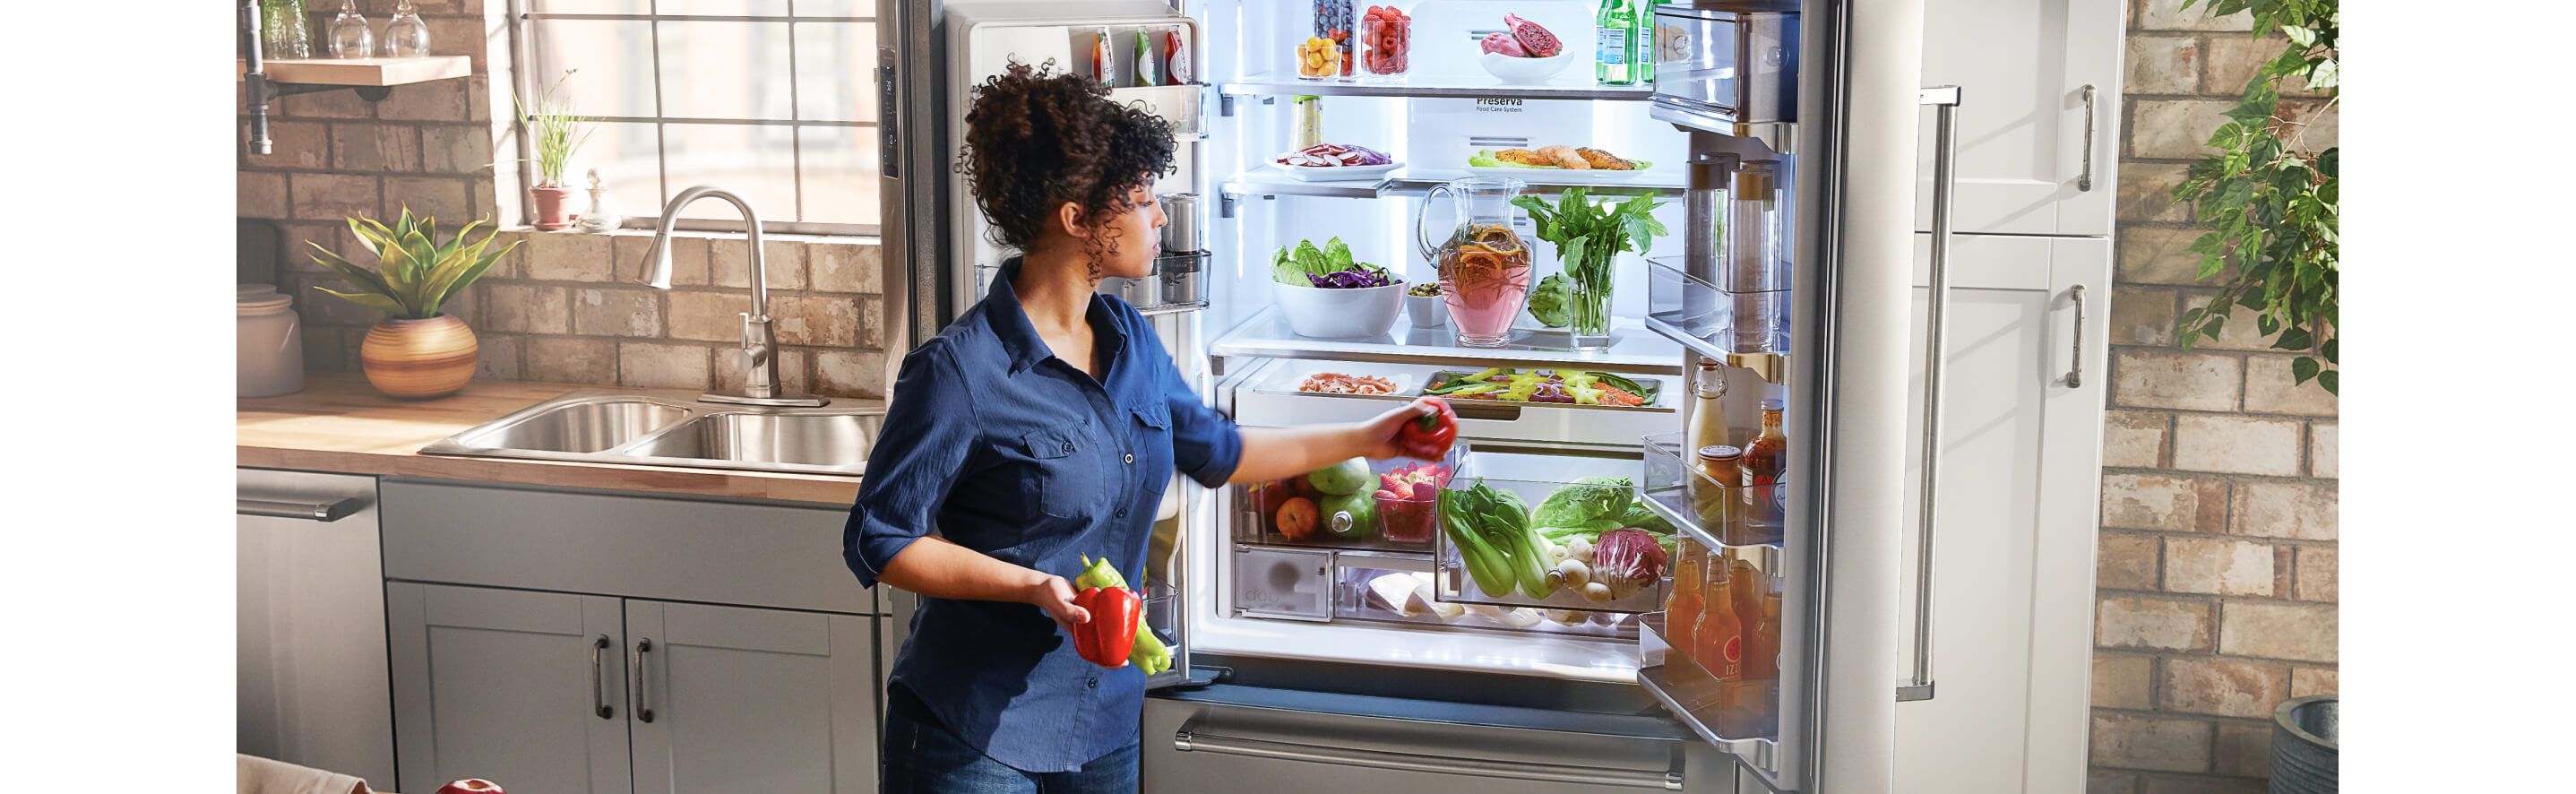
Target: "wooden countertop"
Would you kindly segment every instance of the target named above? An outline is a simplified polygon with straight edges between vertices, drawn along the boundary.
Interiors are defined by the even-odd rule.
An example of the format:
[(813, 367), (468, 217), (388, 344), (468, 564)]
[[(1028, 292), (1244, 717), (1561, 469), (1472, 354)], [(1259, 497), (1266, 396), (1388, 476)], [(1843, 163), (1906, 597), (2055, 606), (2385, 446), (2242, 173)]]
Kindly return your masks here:
[[(282, 397), (237, 399), (237, 466), (738, 498), (848, 505), (856, 498), (859, 477), (418, 455), (419, 448), (477, 425), (572, 391), (615, 391), (695, 401), (695, 391), (639, 389), (477, 379), (455, 395), (427, 401), (396, 400), (375, 392), (358, 373), (310, 373), (304, 391)], [(835, 406), (851, 402), (835, 397)]]

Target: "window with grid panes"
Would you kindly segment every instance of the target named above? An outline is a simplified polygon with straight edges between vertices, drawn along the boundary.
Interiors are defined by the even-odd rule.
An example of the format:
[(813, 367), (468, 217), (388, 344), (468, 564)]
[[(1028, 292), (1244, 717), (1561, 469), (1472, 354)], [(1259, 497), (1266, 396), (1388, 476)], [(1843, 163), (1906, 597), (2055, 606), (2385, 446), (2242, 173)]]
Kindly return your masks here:
[[(527, 97), (559, 79), (576, 112), (591, 119), (589, 137), (574, 156), (567, 178), (575, 189), (587, 188), (587, 171), (597, 169), (614, 210), (627, 216), (629, 226), (656, 222), (668, 198), (693, 185), (710, 184), (730, 189), (749, 200), (769, 231), (875, 234), (878, 220), (877, 104), (874, 92), (875, 0), (510, 0), (523, 58), (515, 76), (519, 96)], [(680, 211), (680, 228), (739, 229), (739, 213), (725, 201), (699, 201)]]

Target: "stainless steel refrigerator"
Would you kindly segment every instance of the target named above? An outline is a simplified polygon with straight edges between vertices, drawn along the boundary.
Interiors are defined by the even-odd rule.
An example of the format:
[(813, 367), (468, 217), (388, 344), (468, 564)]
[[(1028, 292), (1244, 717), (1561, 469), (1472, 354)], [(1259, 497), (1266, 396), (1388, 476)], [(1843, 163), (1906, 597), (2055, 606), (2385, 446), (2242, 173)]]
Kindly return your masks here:
[[(1933, 694), (1899, 628), (1918, 616), (1900, 608), (1909, 483), (1907, 449), (1940, 431), (1907, 418), (1917, 172), (1917, 127), (1938, 124), (1952, 95), (1923, 87), (1921, 0), (1677, 3), (1645, 8), (1629, 63), (1654, 61), (1654, 80), (1614, 86), (1596, 81), (1597, 3), (1424, 0), (1409, 7), (1403, 37), (1349, 30), (1351, 70), (1308, 78), (1322, 3), (1117, 1), (1072, 3), (881, 0), (878, 19), (885, 246), (897, 350), (928, 337), (978, 298), (1001, 259), (953, 168), (971, 85), (1015, 59), (1091, 74), (1104, 36), (1111, 93), (1173, 122), (1179, 165), (1156, 192), (1182, 195), (1197, 239), (1172, 247), (1153, 278), (1101, 287), (1140, 307), (1207, 400), (1249, 426), (1350, 420), (1378, 413), (1428, 386), (1490, 369), (1615, 374), (1653, 393), (1642, 407), (1460, 399), (1461, 441), (1447, 489), (1492, 483), (1534, 504), (1585, 477), (1627, 477), (1633, 500), (1688, 546), (1778, 592), (1776, 675), (1725, 677), (1670, 646), (1670, 580), (1605, 603), (1569, 591), (1492, 595), (1475, 580), (1445, 523), (1426, 541), (1317, 532), (1280, 517), (1294, 482), (1207, 489), (1176, 481), (1159, 522), (1147, 585), (1151, 625), (1179, 648), (1181, 667), (1154, 680), (1143, 721), (1147, 791), (1470, 790), (1891, 791), (1899, 700)], [(1272, 275), (1276, 251), (1333, 238), (1412, 283), (1442, 280), (1429, 245), (1453, 229), (1453, 180), (1510, 174), (1548, 202), (1574, 184), (1603, 195), (1656, 195), (1669, 236), (1612, 263), (1608, 345), (1593, 350), (1524, 311), (1495, 349), (1460, 344), (1454, 315), (1426, 328), (1406, 316), (1358, 339), (1301, 336)], [(1787, 468), (1757, 493), (1782, 511), (1776, 529), (1742, 532), (1740, 482), (1703, 487), (1689, 429), (1702, 360), (1720, 363), (1731, 442), (1751, 439), (1766, 399), (1784, 405)], [(1761, 283), (1736, 278), (1727, 211), (1746, 163), (1763, 163), (1777, 208), (1776, 273)], [(1308, 136), (1385, 151), (1400, 166), (1368, 177), (1312, 180), (1272, 164)], [(1510, 83), (1485, 64), (1489, 40), (1533, 23), (1561, 41), (1570, 69)], [(1633, 166), (1620, 175), (1491, 165), (1494, 152), (1552, 146), (1602, 149)], [(1386, 378), (1391, 395), (1322, 394), (1299, 388), (1318, 372)], [(1534, 248), (1531, 281), (1562, 268), (1522, 212), (1506, 221)], [(899, 599), (886, 653), (899, 646), (909, 612)], [(1948, 230), (1935, 225), (1934, 306)], [(1155, 85), (1139, 85), (1139, 53), (1155, 62)], [(1704, 511), (1702, 487), (1737, 507)], [(1173, 70), (1172, 41), (1187, 51), (1188, 75)]]

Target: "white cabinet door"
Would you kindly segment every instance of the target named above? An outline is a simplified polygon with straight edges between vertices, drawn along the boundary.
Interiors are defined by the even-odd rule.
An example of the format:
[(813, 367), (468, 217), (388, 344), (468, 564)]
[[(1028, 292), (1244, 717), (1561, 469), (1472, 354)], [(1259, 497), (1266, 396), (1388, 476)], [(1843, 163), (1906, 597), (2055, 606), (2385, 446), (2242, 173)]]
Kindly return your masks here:
[(617, 598), (396, 582), (386, 586), (400, 790), (431, 792), (453, 779), (475, 777), (490, 779), (516, 791), (606, 794), (630, 794), (621, 617)]
[[(2094, 563), (2110, 255), (2107, 239), (1961, 236), (1951, 248), (1932, 599), (1933, 700), (1898, 703), (1897, 777), (1900, 792), (2070, 792), (2084, 789)], [(1919, 516), (1924, 324), (1928, 295), (1928, 235), (1918, 235), (1906, 511)], [(1909, 522), (1902, 569), (1909, 576), (1900, 601), (1901, 671), (1911, 672), (1919, 527)], [(2081, 357), (2080, 385), (2069, 384)], [(2079, 286), (2085, 308), (2074, 308)]]
[[(1924, 14), (1923, 84), (1961, 86), (1954, 226), (1958, 232), (2057, 235), (2109, 235), (2112, 230), (2118, 138), (2125, 4), (2092, 0), (1929, 0)], [(1925, 110), (1918, 145), (1916, 230), (1930, 230), (1935, 125), (1931, 109)], [(2089, 166), (2092, 176), (2089, 191), (2081, 183)], [(2094, 88), (2089, 107), (2084, 89)]]
[(721, 791), (731, 794), (836, 792), (846, 794), (874, 791), (877, 774), (875, 641), (866, 616), (630, 600), (626, 607), (628, 656), (640, 685), (631, 705), (635, 794), (684, 794)]

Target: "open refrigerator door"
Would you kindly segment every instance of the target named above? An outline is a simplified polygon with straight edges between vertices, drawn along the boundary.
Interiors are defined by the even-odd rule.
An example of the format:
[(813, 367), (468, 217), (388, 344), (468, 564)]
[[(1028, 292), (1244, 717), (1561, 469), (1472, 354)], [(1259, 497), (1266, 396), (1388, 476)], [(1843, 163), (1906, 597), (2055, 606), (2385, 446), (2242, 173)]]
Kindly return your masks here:
[[(1905, 384), (1905, 254), (1912, 148), (1856, 149), (1912, 139), (1913, 126), (1797, 121), (1877, 116), (1899, 83), (1912, 111), (1920, 3), (1684, 3), (1655, 6), (1635, 24), (1635, 58), (1655, 63), (1653, 81), (1604, 85), (1584, 65), (1603, 36), (1591, 3), (1424, 0), (1400, 11), (1330, 2), (1051, 3), (885, 0), (915, 33), (888, 32), (888, 60), (926, 55), (941, 73), (888, 80), (890, 149), (889, 188), (920, 209), (888, 222), (888, 267), (915, 292), (907, 330), (921, 338), (979, 299), (1002, 258), (944, 157), (958, 150), (971, 87), (1013, 59), (1102, 75), (1114, 95), (1173, 121), (1180, 170), (1158, 181), (1189, 261), (1156, 283), (1101, 286), (1143, 309), (1201, 395), (1248, 427), (1364, 420), (1423, 394), (1447, 397), (1459, 415), (1460, 443), (1442, 460), (1359, 461), (1273, 482), (1170, 489), (1146, 576), (1150, 626), (1174, 641), (1178, 666), (1151, 686), (1200, 685), (1220, 676), (1269, 691), (1517, 708), (1541, 730), (1660, 713), (1663, 727), (1615, 729), (1666, 743), (1696, 739), (1723, 757), (1688, 766), (1726, 781), (1690, 790), (1885, 790), (1892, 745), (1896, 552)], [(1651, 250), (1567, 264), (1564, 249), (1517, 196), (1556, 212), (1569, 188), (1599, 200), (1653, 202)], [(1768, 444), (1758, 478), (1704, 466), (1702, 447), (1755, 445)], [(1680, 789), (1684, 753), (1674, 749), (1669, 772), (1640, 760), (1632, 783)], [(1305, 755), (1390, 768), (1449, 768), (1348, 749)], [(1224, 747), (1195, 716), (1174, 737), (1180, 751)], [(1570, 304), (1597, 306), (1591, 334), (1568, 326)], [(1192, 76), (1171, 68), (1172, 45), (1187, 50)], [(1343, 271), (1367, 276), (1363, 286), (1327, 285)], [(1896, 49), (1853, 62), (1870, 41)], [(1138, 58), (1162, 65), (1147, 86)], [(1592, 285), (1566, 288), (1580, 266)]]

